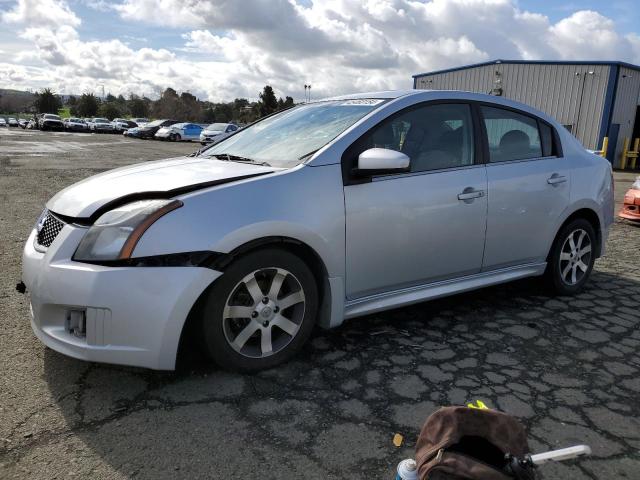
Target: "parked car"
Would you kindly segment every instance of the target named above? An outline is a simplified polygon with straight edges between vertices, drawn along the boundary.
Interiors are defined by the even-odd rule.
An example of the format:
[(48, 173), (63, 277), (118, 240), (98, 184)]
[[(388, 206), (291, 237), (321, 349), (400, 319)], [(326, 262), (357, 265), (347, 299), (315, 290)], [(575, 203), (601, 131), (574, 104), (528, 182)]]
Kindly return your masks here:
[(114, 128), (112, 124), (108, 119), (96, 117), (97, 118), (92, 118), (88, 125), (91, 132), (98, 133), (114, 133)]
[(130, 128), (134, 128), (138, 126), (136, 123), (130, 120), (119, 118), (115, 118), (112, 122), (114, 129), (117, 133), (121, 133), (129, 129)]
[(141, 118), (133, 118), (130, 120), (137, 124), (138, 127), (142, 127), (146, 125), (146, 124), (150, 122), (151, 121), (147, 118), (139, 117)]
[(218, 136), (225, 134), (229, 134), (236, 131), (239, 127), (232, 123), (216, 123), (208, 125), (201, 133), (200, 136), (200, 141), (202, 145), (213, 142)]
[(158, 139), (164, 140), (179, 141), (183, 140), (192, 141), (198, 141), (202, 132), (203, 128), (199, 125), (191, 123), (178, 123), (168, 126), (162, 127), (155, 133), (154, 137)]
[(39, 124), (37, 119), (30, 119), (27, 124), (26, 129), (36, 129), (40, 128), (38, 126)]
[(64, 126), (61, 117), (57, 115), (53, 114), (43, 114), (38, 117), (38, 128), (43, 131), (48, 130), (63, 130)]
[(19, 126), (25, 130), (28, 124), (28, 120), (24, 119), (18, 119)]
[(9, 117), (7, 122), (9, 127), (18, 127), (19, 125), (19, 124), (16, 118), (10, 117)]
[(314, 326), (335, 327), (350, 318), (530, 276), (545, 275), (550, 288), (565, 296), (579, 292), (588, 280), (595, 259), (603, 254), (613, 215), (612, 170), (607, 160), (590, 153), (558, 122), (535, 109), (501, 97), (465, 92), (412, 90), (355, 95), (304, 104), (260, 120), (193, 156), (130, 166), (95, 176), (66, 188), (49, 200), (24, 248), (22, 277), (31, 294), (32, 327), (37, 337), (53, 349), (79, 359), (173, 370), (181, 334), (198, 336), (207, 354), (224, 368), (249, 371), (272, 367), (291, 357), (306, 342)]
[(629, 220), (640, 222), (640, 176), (636, 178), (636, 179), (629, 190), (625, 194), (623, 201), (623, 205), (618, 215), (620, 217)]
[(69, 118), (65, 118), (63, 122), (65, 130), (70, 131), (87, 132), (89, 131), (89, 127), (83, 119), (72, 117)]
[(140, 138), (153, 138), (155, 134), (160, 128), (178, 123), (180, 123), (174, 120), (166, 120), (156, 120), (147, 124), (144, 126), (130, 129), (124, 132), (125, 136)]
[(8, 123), (7, 122), (4, 118), (0, 118), (0, 127), (8, 127)]

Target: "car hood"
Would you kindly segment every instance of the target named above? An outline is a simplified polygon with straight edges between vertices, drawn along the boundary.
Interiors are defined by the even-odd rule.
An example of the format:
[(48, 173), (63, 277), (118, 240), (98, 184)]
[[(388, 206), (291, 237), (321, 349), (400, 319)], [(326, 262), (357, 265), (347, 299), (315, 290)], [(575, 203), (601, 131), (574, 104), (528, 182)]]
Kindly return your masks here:
[(171, 159), (138, 164), (109, 171), (93, 176), (64, 189), (54, 196), (46, 205), (48, 209), (57, 214), (87, 221), (93, 221), (105, 211), (117, 205), (142, 198), (170, 198), (187, 192), (244, 179), (273, 172), (280, 169), (258, 165), (224, 161), (199, 157), (181, 157)]
[(222, 133), (222, 131), (220, 130), (204, 130), (201, 132), (207, 135), (218, 135)]

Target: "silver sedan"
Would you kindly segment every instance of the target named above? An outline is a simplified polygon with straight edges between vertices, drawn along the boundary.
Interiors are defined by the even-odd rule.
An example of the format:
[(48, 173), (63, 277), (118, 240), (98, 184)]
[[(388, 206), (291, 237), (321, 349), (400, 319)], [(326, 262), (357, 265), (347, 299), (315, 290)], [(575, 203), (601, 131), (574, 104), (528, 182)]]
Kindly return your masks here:
[(49, 201), (24, 247), (23, 279), (31, 294), (32, 327), (36, 335), (51, 348), (80, 359), (173, 370), (181, 338), (197, 337), (208, 355), (224, 368), (251, 371), (272, 367), (290, 358), (305, 344), (314, 326), (333, 328), (350, 318), (517, 279), (544, 275), (550, 289), (562, 295), (575, 294), (587, 283), (595, 259), (602, 255), (613, 218), (613, 192), (610, 163), (589, 152), (554, 119), (525, 105), (481, 94), (413, 90), (352, 95), (301, 105), (262, 120), (191, 156), (131, 166), (93, 176), (58, 193)]

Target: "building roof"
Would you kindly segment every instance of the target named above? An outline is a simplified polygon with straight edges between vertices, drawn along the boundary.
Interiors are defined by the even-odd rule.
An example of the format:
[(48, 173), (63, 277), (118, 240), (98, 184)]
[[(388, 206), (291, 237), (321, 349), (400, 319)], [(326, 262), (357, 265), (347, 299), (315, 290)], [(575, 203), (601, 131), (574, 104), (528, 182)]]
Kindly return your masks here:
[(446, 69), (416, 74), (411, 77), (415, 78), (430, 75), (447, 73), (456, 71), (485, 66), (499, 64), (531, 64), (554, 65), (614, 65), (629, 68), (640, 72), (640, 66), (620, 61), (570, 61), (538, 60), (513, 60), (497, 59), (495, 60)]

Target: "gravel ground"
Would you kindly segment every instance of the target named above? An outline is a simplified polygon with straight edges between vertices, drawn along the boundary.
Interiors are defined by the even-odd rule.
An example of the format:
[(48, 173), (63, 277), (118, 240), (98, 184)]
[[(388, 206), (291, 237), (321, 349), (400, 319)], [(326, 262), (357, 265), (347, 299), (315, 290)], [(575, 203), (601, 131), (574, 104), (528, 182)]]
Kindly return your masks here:
[[(544, 479), (640, 479), (640, 228), (617, 221), (611, 233), (606, 257), (598, 261), (585, 292), (572, 298), (546, 296), (537, 281), (518, 282), (353, 320), (333, 331), (317, 331), (303, 354), (284, 366), (252, 376), (225, 373), (197, 358), (187, 360), (181, 372), (167, 373), (86, 363), (67, 358), (44, 347), (29, 330), (28, 298), (16, 292), (22, 246), (45, 201), (62, 188), (85, 177), (116, 166), (192, 152), (199, 146), (127, 139), (118, 136), (32, 132), (13, 129), (0, 132), (0, 466), (0, 478), (252, 478), (393, 478), (396, 462), (411, 455), (417, 433), (426, 417), (440, 405), (460, 404), (477, 399), (520, 418), (528, 428), (530, 443), (534, 451), (586, 442), (594, 454), (581, 462), (544, 466)], [(634, 176), (616, 173), (616, 197), (621, 198)], [(399, 449), (391, 443), (394, 433), (404, 434), (405, 442)]]

